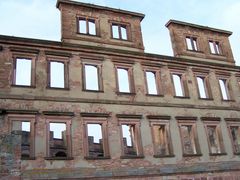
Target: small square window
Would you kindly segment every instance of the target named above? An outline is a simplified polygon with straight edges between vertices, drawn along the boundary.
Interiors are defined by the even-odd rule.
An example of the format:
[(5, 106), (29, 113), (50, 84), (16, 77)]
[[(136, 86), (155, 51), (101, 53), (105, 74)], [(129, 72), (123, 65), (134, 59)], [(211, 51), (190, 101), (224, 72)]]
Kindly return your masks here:
[(212, 54), (219, 54), (217, 55), (221, 54), (221, 52), (219, 42), (215, 41), (209, 41), (210, 50)]
[(197, 38), (193, 37), (186, 37), (186, 39), (187, 49), (193, 51), (198, 51), (197, 40)]
[(78, 33), (83, 34), (91, 35), (95, 36), (97, 35), (96, 28), (96, 24), (95, 19), (79, 18), (78, 23)]
[(128, 33), (127, 26), (122, 24), (113, 23), (111, 26), (112, 32), (112, 37), (115, 39), (126, 40), (130, 39), (128, 37)]

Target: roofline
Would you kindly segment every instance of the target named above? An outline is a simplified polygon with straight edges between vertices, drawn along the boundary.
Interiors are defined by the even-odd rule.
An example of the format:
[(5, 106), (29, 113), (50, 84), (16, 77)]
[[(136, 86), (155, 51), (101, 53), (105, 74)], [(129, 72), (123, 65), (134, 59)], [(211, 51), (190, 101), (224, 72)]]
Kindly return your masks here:
[(59, 7), (61, 3), (65, 4), (69, 4), (73, 5), (82, 6), (90, 8), (98, 9), (102, 10), (111, 11), (113, 12), (126, 14), (138, 17), (141, 19), (141, 22), (145, 16), (145, 14), (135, 12), (124, 10), (112, 8), (104, 6), (97, 5), (93, 4), (87, 3), (78, 2), (70, 0), (57, 0), (56, 6), (59, 10)]
[(212, 31), (220, 33), (230, 35), (228, 36), (232, 35), (232, 32), (230, 31), (228, 31), (220, 29), (210, 27), (206, 26), (199, 25), (186, 22), (175, 20), (171, 19), (164, 25), (167, 27), (169, 27), (170, 24), (177, 24), (185, 26), (189, 26), (195, 28), (206, 30)]

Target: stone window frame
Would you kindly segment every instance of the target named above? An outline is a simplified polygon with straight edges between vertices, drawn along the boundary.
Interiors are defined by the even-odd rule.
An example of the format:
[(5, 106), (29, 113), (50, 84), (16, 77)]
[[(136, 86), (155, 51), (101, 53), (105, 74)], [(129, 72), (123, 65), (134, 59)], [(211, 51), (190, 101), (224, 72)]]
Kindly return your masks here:
[[(82, 62), (82, 80), (83, 84), (82, 89), (83, 91), (94, 92), (104, 92), (103, 81), (103, 77), (102, 73), (103, 69), (103, 64), (102, 64), (104, 59), (103, 58), (95, 57), (87, 57), (83, 56), (85, 57), (80, 57)], [(89, 65), (93, 66), (97, 68), (98, 78), (98, 90), (94, 90), (86, 89), (85, 66), (85, 65)]]
[[(69, 57), (67, 57), (47, 55), (47, 89), (63, 90), (67, 90), (71, 89), (69, 87), (69, 61), (70, 63)], [(51, 87), (50, 85), (51, 77), (50, 66), (51, 62), (56, 62), (65, 64), (64, 65), (64, 86), (63, 88), (59, 87)]]
[[(210, 78), (209, 72), (205, 70), (193, 69), (194, 76), (195, 78), (195, 82), (197, 89), (199, 99), (204, 100), (213, 100), (212, 87), (211, 89)], [(204, 83), (204, 88), (206, 96), (206, 98), (204, 98), (200, 96), (199, 85), (197, 79), (198, 77), (202, 79)]]
[[(116, 116), (118, 120), (118, 124), (120, 132), (121, 151), (121, 159), (131, 159), (140, 158), (144, 158), (143, 151), (142, 140), (141, 136), (141, 132), (140, 128), (141, 124), (140, 120), (142, 119), (142, 115), (123, 114), (117, 114)], [(122, 129), (122, 125), (133, 125), (135, 128), (135, 132), (136, 140), (135, 138), (136, 147), (136, 151), (137, 155), (126, 155), (124, 152), (123, 138)]]
[[(126, 22), (119, 21), (115, 21), (111, 20), (109, 22), (110, 25), (111, 39), (125, 41), (131, 41), (132, 37), (131, 36), (131, 24)], [(118, 26), (118, 28), (119, 38), (115, 38), (113, 37), (113, 33), (112, 26), (114, 25)], [(120, 28), (123, 27), (127, 30), (126, 31), (127, 39), (122, 39), (121, 35), (121, 31)]]
[[(13, 61), (12, 78), (12, 84), (11, 86), (19, 87), (34, 88), (36, 87), (36, 66), (37, 54), (33, 54), (26, 52), (16, 52), (18, 53), (13, 53)], [(31, 60), (31, 81), (30, 85), (17, 85), (16, 82), (16, 70), (17, 66), (16, 68), (17, 62), (16, 64), (17, 59), (26, 59)]]
[[(230, 75), (225, 75), (224, 73), (224, 75), (220, 73), (218, 74), (219, 73), (215, 73), (217, 74), (218, 88), (221, 96), (221, 100), (224, 101), (234, 101), (233, 96), (232, 88), (230, 82)], [(220, 81), (221, 79), (224, 83), (225, 88), (227, 97), (227, 99), (224, 99), (221, 88)]]
[[(211, 55), (218, 55), (222, 56), (223, 55), (222, 44), (219, 40), (209, 39), (208, 40), (209, 51)], [(210, 45), (211, 42), (213, 44), (214, 52), (212, 52)]]
[[(69, 113), (67, 113), (43, 112), (44, 116), (45, 115), (46, 131), (46, 155), (45, 159), (48, 160), (71, 160), (73, 159), (72, 154), (72, 133), (71, 129), (72, 119), (72, 115), (64, 115)], [(50, 123), (62, 123), (66, 124), (66, 128), (67, 146), (67, 157), (52, 157), (50, 156), (49, 141)]]
[[(159, 68), (147, 67), (143, 67), (145, 82), (146, 95), (149, 96), (164, 96), (163, 89), (163, 85), (161, 75), (161, 70)], [(155, 82), (156, 86), (157, 94), (150, 94), (148, 90), (148, 86), (146, 72), (150, 72), (154, 73), (155, 77)]]
[[(201, 117), (200, 119), (203, 121), (206, 135), (208, 144), (209, 154), (211, 156), (216, 156), (227, 155), (225, 148), (223, 137), (222, 131), (220, 123), (221, 118), (217, 117)], [(208, 126), (212, 126), (216, 128), (216, 132), (218, 137), (219, 147), (221, 152), (219, 153), (213, 153), (210, 148), (211, 147), (209, 138), (208, 134), (208, 130), (207, 128)]]
[[(185, 71), (171, 70), (170, 69), (171, 77), (172, 86), (174, 94), (174, 98), (184, 98), (189, 99), (190, 97), (189, 89), (188, 84), (187, 76)], [(176, 93), (175, 86), (174, 82), (173, 75), (176, 75), (180, 77), (181, 84), (183, 95), (184, 96), (177, 96)]]
[(35, 134), (36, 128), (35, 130), (36, 122), (36, 115), (32, 114), (8, 114), (7, 117), (10, 122), (9, 131), (10, 133), (12, 130), (12, 125), (13, 121), (28, 122), (30, 122), (30, 152), (30, 156), (29, 158), (25, 157), (21, 157), (22, 160), (35, 160)]
[[(109, 143), (108, 136), (109, 138), (108, 129), (108, 120), (110, 116), (109, 114), (105, 113), (80, 113), (81, 116), (83, 121), (83, 140), (84, 158), (88, 160), (108, 159), (111, 159), (109, 147)], [(102, 129), (102, 134), (103, 146), (104, 156), (102, 157), (93, 157), (89, 156), (88, 142), (88, 138), (87, 125), (89, 124), (100, 124)]]
[[(194, 35), (192, 35), (186, 34), (185, 37), (185, 46), (187, 51), (196, 52), (200, 52), (199, 42), (198, 41), (199, 37), (198, 37)], [(187, 41), (187, 39), (190, 39), (191, 44), (191, 48), (193, 49), (189, 49)], [(195, 48), (194, 42), (195, 40), (196, 46)]]
[[(179, 132), (180, 134), (182, 150), (183, 153), (183, 157), (200, 156), (202, 156), (200, 145), (199, 141), (196, 120), (197, 122), (197, 117), (181, 116), (176, 116), (175, 119), (177, 120)], [(194, 148), (196, 149), (196, 153), (190, 154), (185, 153), (184, 148), (183, 135), (181, 130), (181, 126), (191, 126), (193, 131), (193, 137), (190, 138), (194, 140)]]
[[(151, 115), (150, 115), (147, 115), (147, 117), (149, 120), (149, 125), (151, 129), (152, 140), (153, 146), (153, 150), (154, 154), (153, 157), (157, 158), (174, 157), (175, 157), (173, 149), (171, 134), (170, 126), (170, 122), (169, 122), (171, 118), (170, 116)], [(166, 127), (166, 132), (167, 136), (166, 138), (168, 141), (168, 145), (167, 143), (169, 154), (167, 155), (162, 155), (157, 153), (157, 149), (156, 144), (154, 140), (154, 133), (153, 126), (155, 126), (156, 125), (162, 125)]]
[(231, 131), (231, 127), (238, 127), (238, 133), (240, 133), (240, 118), (224, 118), (224, 119), (226, 122), (229, 135), (229, 136), (231, 140), (232, 149), (235, 156), (236, 155), (240, 155), (240, 151), (238, 152), (237, 152), (235, 147), (234, 144), (232, 135)]
[[(89, 16), (80, 16), (82, 15), (76, 17), (77, 24), (76, 22), (77, 26), (77, 34), (85, 36), (98, 37), (100, 36), (100, 30), (99, 26), (100, 28), (99, 19), (97, 17)], [(81, 20), (85, 20), (86, 24), (86, 33), (80, 33), (79, 25), (79, 21)], [(90, 21), (94, 21), (95, 27), (95, 29), (96, 35), (90, 34), (89, 31), (89, 26), (88, 22)]]
[[(135, 85), (134, 81), (133, 66), (133, 62), (130, 61), (129, 64), (125, 63), (114, 62), (115, 75), (116, 87), (116, 93), (119, 95), (135, 95)], [(121, 92), (119, 88), (118, 74), (117, 69), (123, 69), (127, 70), (128, 73), (129, 87), (130, 92)]]

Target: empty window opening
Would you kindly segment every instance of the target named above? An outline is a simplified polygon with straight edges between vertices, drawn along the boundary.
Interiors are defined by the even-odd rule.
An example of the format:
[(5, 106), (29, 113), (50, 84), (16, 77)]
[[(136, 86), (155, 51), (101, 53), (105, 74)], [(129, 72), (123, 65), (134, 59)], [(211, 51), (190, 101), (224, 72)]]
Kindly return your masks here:
[(197, 39), (193, 37), (186, 37), (187, 48), (188, 50), (197, 51), (198, 50), (197, 47)]
[(197, 77), (198, 88), (199, 92), (200, 98), (207, 98), (206, 87), (205, 88), (204, 78), (202, 77)]
[(31, 59), (27, 59), (17, 58), (16, 61), (16, 67), (15, 84), (17, 85), (21, 85), (30, 86), (31, 84), (31, 71), (32, 61)]
[(60, 88), (64, 88), (65, 87), (64, 68), (64, 63), (62, 62), (56, 62), (52, 61), (51, 63), (50, 61), (50, 87)]
[(181, 125), (180, 127), (182, 139), (183, 148), (184, 154), (197, 154), (195, 138), (193, 129), (192, 125)]
[(148, 94), (158, 94), (156, 82), (156, 76), (154, 72), (146, 71), (146, 76), (147, 84)]
[(49, 140), (49, 144), (50, 150), (49, 148), (50, 157), (67, 157), (67, 139), (66, 128), (66, 124), (64, 123), (50, 123)]
[(129, 77), (129, 73), (127, 69), (119, 68), (117, 68), (118, 85), (119, 92), (123, 92), (130, 93), (130, 88)]
[(166, 127), (166, 125), (153, 125), (154, 144), (155, 148), (155, 154), (158, 155), (170, 155), (170, 147), (169, 142), (170, 144), (170, 139), (168, 135), (168, 131)]
[(84, 65), (85, 75), (85, 86), (87, 90), (99, 90), (99, 85), (98, 68), (96, 66), (92, 65)]
[(240, 153), (240, 127), (236, 126), (231, 126), (230, 129), (230, 131), (232, 139), (234, 151), (236, 153)]
[(126, 25), (116, 24), (112, 24), (112, 34), (113, 38), (119, 39), (126, 40), (128, 39), (127, 34), (127, 29)]
[(84, 34), (92, 35), (96, 35), (96, 27), (95, 20), (91, 19), (81, 19), (80, 17), (79, 22), (79, 33)]
[(31, 127), (31, 123), (27, 121), (13, 121), (12, 126), (12, 130), (16, 131), (21, 132), (21, 157), (24, 158), (29, 158), (31, 155), (31, 130), (30, 132)]
[(103, 143), (102, 136), (102, 126), (99, 124), (87, 124), (88, 140), (88, 155), (92, 157), (103, 157), (104, 155)]
[(172, 75), (173, 79), (174, 87), (175, 91), (175, 95), (178, 96), (184, 96), (182, 84), (181, 75), (174, 74)]
[(216, 154), (217, 153), (221, 153), (220, 142), (219, 135), (217, 131), (217, 127), (215, 126), (207, 126), (207, 130), (209, 143), (210, 147), (210, 152), (214, 154), (214, 153)]
[(209, 41), (210, 50), (212, 54), (220, 54), (220, 49), (219, 42), (211, 41)]
[(127, 155), (137, 155), (135, 140), (136, 140), (135, 137), (135, 126), (133, 125), (122, 125), (122, 132), (123, 140), (122, 138), (124, 149), (124, 154)]
[(220, 79), (219, 78), (219, 83), (222, 96), (223, 100), (228, 100), (229, 99), (228, 94), (228, 92), (226, 84), (226, 80)]

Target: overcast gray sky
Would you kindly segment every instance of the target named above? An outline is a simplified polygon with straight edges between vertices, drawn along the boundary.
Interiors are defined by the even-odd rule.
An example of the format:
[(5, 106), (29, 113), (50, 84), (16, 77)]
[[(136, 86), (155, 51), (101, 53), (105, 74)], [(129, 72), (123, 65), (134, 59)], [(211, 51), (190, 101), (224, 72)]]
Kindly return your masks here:
[[(94, 3), (94, 4), (106, 6), (144, 13), (146, 16), (142, 22), (142, 28), (145, 50), (147, 52), (166, 55), (172, 55), (172, 51), (169, 34), (165, 24), (169, 19), (174, 19), (202, 25), (228, 30), (233, 32), (233, 34), (230, 38), (230, 42), (232, 46), (234, 57), (238, 65), (240, 65), (240, 25), (239, 21), (240, 15), (240, 0), (169, 0), (165, 1), (161, 0), (81, 0), (81, 2)], [(60, 14), (58, 9), (56, 9), (56, 0), (0, 0), (0, 34), (14, 36), (60, 41)]]

